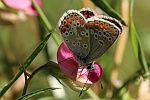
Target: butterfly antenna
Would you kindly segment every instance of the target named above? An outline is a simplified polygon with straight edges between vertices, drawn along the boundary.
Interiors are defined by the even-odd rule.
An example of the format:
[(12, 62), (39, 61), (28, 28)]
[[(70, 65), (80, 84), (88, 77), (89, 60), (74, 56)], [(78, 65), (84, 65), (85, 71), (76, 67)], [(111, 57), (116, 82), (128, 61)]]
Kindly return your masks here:
[(84, 89), (86, 85), (90, 75), (89, 73), (86, 81), (86, 82), (83, 87), (79, 95), (79, 98), (81, 96)]
[(86, 82), (83, 87), (79, 95), (79, 97), (80, 97), (87, 83), (88, 79), (87, 78)]
[(101, 89), (103, 89), (103, 86), (100, 80)]
[(82, 74), (81, 74), (84, 68), (83, 67), (78, 78), (79, 79)]

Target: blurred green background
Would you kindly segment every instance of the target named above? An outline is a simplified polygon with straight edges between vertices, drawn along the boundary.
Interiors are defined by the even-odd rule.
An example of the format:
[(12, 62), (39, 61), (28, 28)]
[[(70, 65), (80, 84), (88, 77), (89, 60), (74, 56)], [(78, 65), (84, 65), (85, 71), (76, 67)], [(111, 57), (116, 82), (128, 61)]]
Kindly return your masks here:
[[(20, 66), (31, 54), (39, 44), (44, 36), (48, 33), (41, 22), (40, 17), (28, 17), (26, 21), (20, 22), (14, 25), (7, 25), (9, 26), (0, 25), (0, 90), (12, 79), (17, 72)], [(149, 6), (150, 2), (149, 0), (145, 0), (141, 2), (141, 0), (135, 0), (133, 12), (133, 18), (136, 30), (141, 41), (148, 64), (150, 64), (150, 11)], [(50, 23), (55, 31), (55, 35), (59, 38), (59, 41), (63, 41), (58, 30), (57, 25), (59, 19), (63, 13), (70, 9), (81, 9), (83, 6), (83, 0), (42, 0), (43, 6), (42, 10), (43, 10)], [(122, 82), (124, 82), (134, 75), (135, 75), (135, 72), (141, 68), (139, 63), (135, 56), (131, 40), (130, 34), (129, 33), (126, 46), (123, 55), (122, 64), (117, 67), (118, 72), (118, 79)], [(98, 60), (97, 60), (103, 69), (103, 74), (101, 79), (104, 89), (99, 88), (99, 97), (104, 98), (110, 97), (106, 93), (107, 89), (111, 88), (110, 77), (112, 69), (114, 65), (114, 58), (116, 43)], [(48, 60), (56, 61), (56, 55), (58, 46), (51, 37), (47, 44), (48, 50), (48, 54), (43, 50), (35, 59), (31, 64), (28, 69), (29, 73), (33, 71), (37, 68), (48, 62)], [(41, 71), (34, 77), (30, 84), (28, 89), (28, 93), (44, 88), (53, 86), (49, 80), (48, 82), (48, 74)], [(58, 98), (51, 92), (46, 92), (42, 94), (33, 97), (31, 100), (69, 100), (75, 100), (79, 99), (77, 93), (73, 91), (68, 88), (65, 88), (65, 94), (64, 98)], [(16, 82), (14, 86), (6, 93), (5, 97), (11, 99), (17, 98), (21, 93), (22, 88), (23, 82), (23, 78)], [(134, 84), (138, 81), (136, 81), (129, 85), (131, 99), (132, 98), (138, 98), (138, 85)], [(120, 11), (119, 7), (122, 0), (107, 0), (108, 2), (115, 10)], [(86, 94), (84, 94), (82, 98), (87, 99)], [(47, 99), (39, 99), (43, 97), (47, 97)]]

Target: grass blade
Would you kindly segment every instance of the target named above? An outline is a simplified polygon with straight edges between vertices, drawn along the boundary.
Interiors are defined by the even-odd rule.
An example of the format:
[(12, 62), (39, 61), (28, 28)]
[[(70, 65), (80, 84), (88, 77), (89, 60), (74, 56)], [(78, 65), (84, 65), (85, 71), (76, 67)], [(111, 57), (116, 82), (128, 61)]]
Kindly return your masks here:
[(60, 89), (58, 88), (45, 88), (47, 89), (42, 89), (31, 93), (23, 96), (17, 99), (18, 100), (26, 100), (34, 96), (48, 91), (53, 90)]
[(120, 13), (118, 13), (104, 0), (92, 0), (93, 3), (100, 8), (110, 16), (115, 18), (119, 20), (123, 25), (127, 25), (126, 24), (123, 20), (119, 14)]
[(130, 16), (129, 20), (130, 18), (129, 23), (129, 28), (130, 30), (129, 31), (131, 35), (132, 41), (133, 46), (136, 57), (139, 61), (141, 66), (146, 74), (149, 75), (149, 72), (146, 60), (144, 53), (143, 48), (141, 44), (140, 40), (137, 34), (133, 21), (132, 16), (133, 18), (132, 12), (133, 14), (133, 6), (134, 0), (130, 0), (130, 13), (129, 16)]

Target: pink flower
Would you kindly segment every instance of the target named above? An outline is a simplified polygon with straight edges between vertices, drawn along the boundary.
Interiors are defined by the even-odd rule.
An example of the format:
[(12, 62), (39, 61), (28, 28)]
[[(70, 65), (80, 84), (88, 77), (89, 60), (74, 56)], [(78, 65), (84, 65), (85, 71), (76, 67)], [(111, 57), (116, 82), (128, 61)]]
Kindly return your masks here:
[[(23, 11), (28, 15), (33, 16), (37, 15), (37, 13), (33, 6), (32, 5), (32, 1), (30, 0), (3, 0), (3, 1), (8, 7), (18, 10)], [(41, 0), (36, 0), (36, 1), (39, 6), (39, 7), (43, 7), (42, 6)]]
[(94, 70), (91, 71), (86, 68), (87, 67), (83, 68), (78, 67), (80, 66), (79, 62), (75, 59), (73, 53), (70, 51), (65, 42), (63, 42), (58, 49), (57, 56), (57, 58), (58, 64), (62, 72), (63, 73), (72, 80), (78, 82), (89, 84), (92, 84), (98, 81), (100, 78), (102, 74), (102, 70), (101, 66), (96, 63), (94, 63)]

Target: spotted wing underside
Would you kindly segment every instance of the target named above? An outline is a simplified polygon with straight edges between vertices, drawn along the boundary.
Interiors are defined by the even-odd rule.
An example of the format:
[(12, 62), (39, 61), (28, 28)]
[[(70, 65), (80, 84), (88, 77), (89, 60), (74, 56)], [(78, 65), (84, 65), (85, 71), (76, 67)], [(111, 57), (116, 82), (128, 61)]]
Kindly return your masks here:
[(90, 50), (88, 46), (90, 46), (87, 44), (91, 44), (89, 42), (90, 39), (88, 38), (89, 36), (90, 35), (88, 30), (87, 29), (86, 25), (86, 21), (83, 15), (77, 11), (75, 10), (70, 10), (66, 13), (64, 13), (64, 14), (60, 20), (60, 23), (59, 28), (63, 38), (65, 42), (69, 48), (74, 54), (78, 59), (78, 57), (82, 57), (84, 58), (89, 54)]
[(104, 16), (101, 15), (99, 19), (98, 15), (97, 18), (91, 19), (89, 19), (87, 25), (89, 26), (90, 38), (90, 48), (91, 48), (89, 53), (87, 57), (88, 58), (87, 62), (93, 61), (94, 60), (98, 58), (104, 54), (109, 48), (117, 39), (119, 35), (120, 35), (122, 31), (122, 27), (120, 23), (115, 19), (110, 17)]

